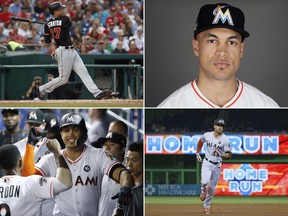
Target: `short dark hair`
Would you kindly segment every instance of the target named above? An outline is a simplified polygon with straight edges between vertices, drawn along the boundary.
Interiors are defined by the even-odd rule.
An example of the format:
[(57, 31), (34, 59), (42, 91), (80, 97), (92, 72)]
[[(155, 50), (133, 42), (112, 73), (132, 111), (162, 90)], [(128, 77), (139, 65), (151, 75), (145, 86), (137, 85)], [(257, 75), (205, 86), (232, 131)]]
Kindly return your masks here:
[(129, 152), (130, 151), (134, 151), (139, 153), (143, 161), (143, 142), (133, 142), (135, 143), (131, 143), (128, 147)]
[(3, 169), (8, 170), (12, 169), (16, 167), (18, 162), (21, 157), (20, 153), (17, 147), (18, 146), (16, 146), (12, 144), (6, 144), (0, 147), (0, 165)]

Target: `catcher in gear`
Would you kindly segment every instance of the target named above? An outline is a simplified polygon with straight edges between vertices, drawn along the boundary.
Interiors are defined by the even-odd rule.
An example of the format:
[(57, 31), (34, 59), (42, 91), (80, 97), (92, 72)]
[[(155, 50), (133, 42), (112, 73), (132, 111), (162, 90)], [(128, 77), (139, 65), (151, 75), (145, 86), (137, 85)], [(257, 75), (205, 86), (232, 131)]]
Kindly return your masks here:
[[(230, 159), (232, 155), (231, 153), (230, 142), (226, 136), (223, 133), (225, 122), (222, 118), (218, 118), (213, 122), (214, 131), (204, 133), (199, 140), (196, 153), (196, 158), (198, 162), (202, 163), (201, 172), (201, 185), (200, 200), (205, 202), (203, 205), (205, 214), (210, 214), (210, 209), (211, 203), (213, 198), (217, 183), (220, 177), (221, 169), (222, 159), (226, 159), (226, 160)], [(200, 152), (204, 143), (206, 143), (206, 151), (204, 159), (201, 158)]]
[(70, 76), (72, 70), (76, 72), (83, 82), (89, 91), (93, 94), (94, 98), (98, 100), (107, 98), (112, 94), (111, 90), (100, 90), (96, 85), (90, 76), (87, 69), (84, 64), (81, 58), (77, 52), (72, 44), (69, 30), (72, 25), (72, 23), (69, 17), (64, 15), (65, 4), (64, 6), (59, 2), (54, 2), (49, 5), (49, 13), (54, 16), (44, 25), (44, 40), (47, 45), (51, 44), (53, 39), (57, 48), (56, 49), (54, 54), (52, 54), (52, 58), (57, 61), (58, 65), (59, 76), (53, 79), (49, 82), (39, 87), (39, 99), (45, 99), (46, 93), (51, 93), (54, 89), (67, 83)]

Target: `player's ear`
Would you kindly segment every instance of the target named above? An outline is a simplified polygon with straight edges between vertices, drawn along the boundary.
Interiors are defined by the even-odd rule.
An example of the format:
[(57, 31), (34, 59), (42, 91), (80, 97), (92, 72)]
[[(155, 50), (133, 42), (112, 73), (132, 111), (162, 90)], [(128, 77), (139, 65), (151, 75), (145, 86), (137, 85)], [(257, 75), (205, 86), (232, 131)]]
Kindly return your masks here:
[(243, 57), (244, 47), (244, 42), (241, 43), (240, 52), (240, 57), (242, 58)]
[(199, 56), (199, 45), (198, 40), (197, 40), (193, 38), (192, 41), (192, 45), (193, 51), (196, 56)]

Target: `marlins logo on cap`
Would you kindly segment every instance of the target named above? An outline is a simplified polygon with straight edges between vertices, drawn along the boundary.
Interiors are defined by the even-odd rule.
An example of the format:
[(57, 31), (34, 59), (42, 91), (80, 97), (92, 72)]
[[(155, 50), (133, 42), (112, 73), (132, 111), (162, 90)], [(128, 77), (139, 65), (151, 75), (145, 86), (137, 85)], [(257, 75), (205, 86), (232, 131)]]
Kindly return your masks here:
[(198, 34), (209, 29), (216, 28), (226, 28), (231, 29), (239, 33), (242, 37), (242, 42), (246, 37), (250, 36), (248, 32), (244, 30), (245, 18), (244, 13), (240, 9), (224, 3), (219, 3), (217, 4), (207, 4), (201, 7), (197, 18), (195, 31), (194, 32), (194, 38), (196, 39), (197, 34)]

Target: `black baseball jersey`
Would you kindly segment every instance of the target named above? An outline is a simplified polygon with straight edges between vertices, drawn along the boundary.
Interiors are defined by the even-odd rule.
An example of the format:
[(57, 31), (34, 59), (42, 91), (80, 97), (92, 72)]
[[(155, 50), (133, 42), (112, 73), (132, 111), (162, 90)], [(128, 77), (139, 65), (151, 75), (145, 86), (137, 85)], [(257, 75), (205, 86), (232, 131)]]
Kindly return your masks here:
[(61, 16), (56, 18), (51, 18), (44, 26), (44, 33), (47, 34), (51, 34), (53, 38), (57, 45), (57, 47), (62, 46), (71, 46), (72, 44), (69, 30), (72, 24), (72, 23), (69, 17), (65, 16)]

